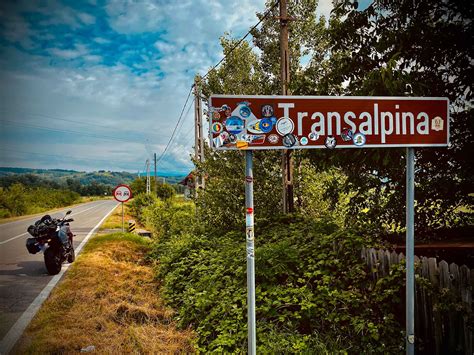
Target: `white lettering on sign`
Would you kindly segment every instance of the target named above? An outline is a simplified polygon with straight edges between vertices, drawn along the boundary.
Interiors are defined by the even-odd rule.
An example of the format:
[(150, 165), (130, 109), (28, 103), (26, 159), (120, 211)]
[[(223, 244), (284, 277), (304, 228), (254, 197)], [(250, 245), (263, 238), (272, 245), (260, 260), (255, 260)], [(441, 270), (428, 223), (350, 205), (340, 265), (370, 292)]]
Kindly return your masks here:
[[(379, 112), (378, 104), (373, 104), (373, 113), (369, 112), (361, 112), (358, 117), (353, 111), (341, 112), (334, 111), (322, 112), (313, 112), (310, 117), (308, 112), (296, 112), (297, 118), (297, 134), (302, 135), (303, 120), (308, 118), (315, 121), (311, 127), (311, 131), (320, 135), (325, 136), (340, 135), (343, 128), (347, 126), (355, 133), (359, 132), (365, 135), (380, 134), (382, 143), (386, 143), (386, 137), (395, 134), (400, 134), (400, 127), (402, 134), (407, 134), (407, 128), (408, 126), (410, 135), (417, 133), (423, 135), (428, 135), (430, 130), (430, 120), (427, 112), (419, 112), (416, 116), (411, 112), (402, 112), (396, 111), (394, 116), (392, 111), (383, 111)], [(295, 107), (293, 103), (279, 103), (278, 107), (284, 109), (284, 118), (291, 118), (290, 109)], [(443, 120), (438, 116), (436, 121), (432, 120), (431, 130), (441, 130), (443, 126)], [(395, 105), (395, 110), (399, 110), (399, 105)]]

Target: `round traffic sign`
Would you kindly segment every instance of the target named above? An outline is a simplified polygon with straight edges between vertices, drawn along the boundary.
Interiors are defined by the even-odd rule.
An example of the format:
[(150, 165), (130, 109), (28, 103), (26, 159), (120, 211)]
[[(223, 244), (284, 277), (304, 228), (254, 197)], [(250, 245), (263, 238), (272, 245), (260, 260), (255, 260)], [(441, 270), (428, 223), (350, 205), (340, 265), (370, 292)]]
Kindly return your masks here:
[(119, 202), (125, 202), (129, 200), (132, 196), (132, 192), (129, 186), (121, 184), (121, 185), (116, 186), (114, 190), (113, 191), (113, 195), (115, 199)]

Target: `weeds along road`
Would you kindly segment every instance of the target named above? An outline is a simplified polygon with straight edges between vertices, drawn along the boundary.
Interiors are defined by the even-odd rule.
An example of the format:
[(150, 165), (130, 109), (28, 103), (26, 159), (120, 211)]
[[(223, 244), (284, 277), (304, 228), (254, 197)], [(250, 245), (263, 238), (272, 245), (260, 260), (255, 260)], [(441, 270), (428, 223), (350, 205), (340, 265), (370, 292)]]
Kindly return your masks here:
[[(48, 275), (44, 264), (43, 253), (29, 254), (25, 246), (26, 240), (30, 235), (26, 232), (27, 227), (42, 217), (34, 217), (7, 223), (0, 225), (0, 344), (4, 342), (6, 335), (33, 302), (47, 286), (51, 286), (50, 282), (54, 277)], [(75, 219), (71, 224), (71, 228), (75, 236), (74, 243), (75, 249), (99, 223), (118, 203), (112, 200), (103, 200), (83, 204), (69, 208), (65, 208), (52, 214), (53, 218), (61, 216), (68, 210), (72, 210), (71, 217)]]

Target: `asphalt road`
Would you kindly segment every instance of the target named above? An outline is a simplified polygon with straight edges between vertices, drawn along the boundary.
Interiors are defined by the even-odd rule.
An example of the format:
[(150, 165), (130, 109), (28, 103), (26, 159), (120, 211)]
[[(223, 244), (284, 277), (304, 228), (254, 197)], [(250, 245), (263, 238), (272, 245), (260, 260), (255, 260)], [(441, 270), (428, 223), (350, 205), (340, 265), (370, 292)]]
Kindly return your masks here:
[[(36, 254), (29, 254), (25, 246), (26, 240), (30, 235), (26, 232), (27, 227), (42, 217), (36, 217), (0, 224), (0, 340), (4, 338), (8, 331), (53, 277), (47, 274), (42, 253)], [(61, 216), (69, 209), (73, 211), (69, 218), (74, 218), (74, 222), (71, 222), (71, 229), (75, 235), (74, 243), (75, 249), (87, 235), (118, 203), (112, 200), (96, 201), (68, 208), (52, 214), (53, 218)]]

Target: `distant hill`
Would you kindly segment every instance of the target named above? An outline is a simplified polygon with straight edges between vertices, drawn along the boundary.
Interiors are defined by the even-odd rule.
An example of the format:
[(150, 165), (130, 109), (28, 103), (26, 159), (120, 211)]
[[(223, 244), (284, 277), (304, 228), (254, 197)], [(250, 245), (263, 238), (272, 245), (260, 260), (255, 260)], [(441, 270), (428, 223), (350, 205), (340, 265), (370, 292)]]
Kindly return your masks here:
[[(0, 186), (4, 187), (9, 186), (15, 182), (20, 182), (26, 185), (49, 185), (52, 187), (71, 185), (71, 181), (82, 186), (94, 184), (113, 186), (120, 184), (127, 184), (133, 181), (138, 175), (127, 172), (119, 172), (100, 170), (96, 172), (82, 172), (73, 170), (55, 169), (38, 169), (22, 168), (0, 167)], [(158, 174), (159, 179), (164, 178), (167, 183), (174, 184), (182, 180), (184, 175), (163, 176)]]

